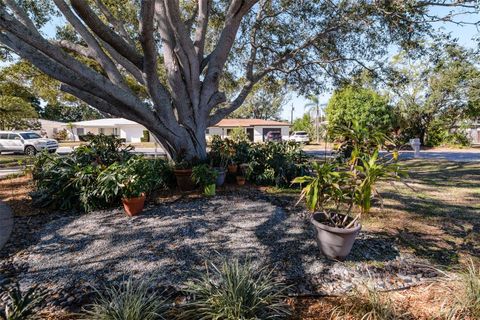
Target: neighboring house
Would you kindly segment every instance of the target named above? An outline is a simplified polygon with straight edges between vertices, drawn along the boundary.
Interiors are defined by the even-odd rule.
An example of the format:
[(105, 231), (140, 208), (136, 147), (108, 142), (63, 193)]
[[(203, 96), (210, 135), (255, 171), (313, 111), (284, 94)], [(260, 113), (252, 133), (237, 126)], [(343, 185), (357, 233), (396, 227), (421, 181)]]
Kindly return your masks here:
[[(36, 131), (44, 137), (53, 138), (55, 139), (58, 132), (62, 130), (67, 129), (67, 124), (62, 122), (48, 120), (42, 119), (38, 119), (38, 123), (39, 122), (41, 126), (41, 130), (34, 130)], [(71, 138), (71, 134), (69, 134), (69, 138)]]
[(92, 120), (76, 122), (71, 123), (73, 133), (75, 137), (75, 140), (79, 140), (79, 137), (89, 133), (96, 134), (114, 135), (125, 140), (125, 141), (134, 143), (141, 142), (141, 139), (148, 130), (143, 126), (133, 121), (122, 118), (106, 118), (104, 119)]
[(228, 137), (233, 129), (240, 127), (244, 129), (251, 141), (258, 142), (263, 142), (268, 132), (272, 131), (276, 132), (280, 132), (282, 136), (282, 140), (288, 140), (290, 124), (285, 122), (257, 119), (223, 119), (214, 126), (207, 128), (206, 134), (207, 138), (217, 135), (223, 138)]
[[(138, 123), (122, 118), (107, 118), (103, 119), (66, 123), (44, 120), (40, 120), (42, 125), (42, 129), (48, 137), (54, 137), (57, 132), (66, 128), (69, 134), (69, 138), (78, 141), (79, 137), (89, 133), (96, 134), (114, 135), (128, 142), (134, 143), (141, 142), (142, 137), (146, 136), (151, 137), (146, 128)], [(283, 140), (288, 140), (290, 124), (284, 122), (256, 119), (224, 119), (214, 126), (210, 127), (205, 131), (207, 139), (213, 135), (218, 135), (223, 138), (228, 137), (233, 129), (240, 127), (244, 129), (251, 141), (260, 142), (264, 141), (268, 132), (273, 131), (281, 133)]]

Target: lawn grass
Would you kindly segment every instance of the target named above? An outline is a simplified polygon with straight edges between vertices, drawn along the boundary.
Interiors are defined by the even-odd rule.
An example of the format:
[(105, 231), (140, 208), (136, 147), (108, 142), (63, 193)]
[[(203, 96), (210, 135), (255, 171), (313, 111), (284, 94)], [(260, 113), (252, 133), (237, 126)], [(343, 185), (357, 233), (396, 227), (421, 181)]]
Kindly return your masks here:
[(24, 162), (25, 160), (30, 161), (34, 158), (29, 156), (24, 155), (12, 154), (1, 154), (0, 157), (0, 166), (6, 166), (19, 165), (19, 162)]
[(402, 163), (409, 172), (409, 178), (405, 179), (406, 184), (398, 183), (391, 185), (383, 182), (378, 188), (384, 199), (384, 209), (377, 205), (364, 221), (364, 227), (372, 231), (386, 233), (395, 238), (402, 249), (426, 258), (435, 264), (451, 268), (457, 266), (471, 257), (480, 257), (480, 163), (455, 163), (438, 160), (412, 160)]

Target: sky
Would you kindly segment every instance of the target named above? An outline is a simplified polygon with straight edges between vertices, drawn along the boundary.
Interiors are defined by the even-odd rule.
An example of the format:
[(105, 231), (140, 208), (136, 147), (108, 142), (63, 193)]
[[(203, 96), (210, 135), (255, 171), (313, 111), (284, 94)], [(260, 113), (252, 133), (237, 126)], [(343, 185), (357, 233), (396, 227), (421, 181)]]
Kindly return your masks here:
[[(456, 24), (439, 22), (434, 24), (435, 27), (443, 32), (450, 33), (453, 37), (458, 39), (458, 43), (466, 47), (473, 48), (479, 44), (473, 39), (479, 34), (479, 30), (477, 30), (476, 26), (468, 25), (461, 26)], [(301, 118), (305, 112), (308, 112), (308, 108), (305, 108), (305, 105), (310, 102), (305, 97), (301, 96), (294, 92), (291, 92), (291, 99), (283, 109), (280, 118), (286, 120), (290, 121), (292, 108), (293, 108), (293, 119)], [(63, 18), (55, 18), (46, 24), (42, 30), (47, 36), (54, 36), (56, 32), (56, 26), (63, 24)], [(332, 92), (328, 91), (323, 93), (318, 96), (321, 104), (326, 104), (331, 96)], [(449, 8), (444, 8), (433, 10), (432, 13), (440, 16), (448, 13)], [(468, 22), (475, 22), (475, 19), (479, 19), (479, 15), (469, 15), (462, 18), (461, 19)], [(392, 55), (396, 53), (392, 51)]]
[[(469, 48), (474, 48), (478, 46), (478, 41), (475, 41), (475, 37), (479, 35), (479, 31), (475, 25), (465, 25), (461, 26), (453, 23), (439, 23), (434, 24), (435, 27), (443, 32), (450, 33), (453, 37), (458, 39), (458, 43), (463, 46)], [(305, 112), (309, 111), (303, 107), (309, 102), (307, 98), (294, 93), (293, 92), (291, 101), (289, 101), (282, 111), (281, 115), (281, 119), (290, 121), (292, 106), (294, 110), (293, 115), (293, 119), (301, 118)], [(325, 92), (319, 95), (319, 99), (320, 103), (326, 104), (331, 96), (333, 92)], [(480, 16), (469, 15), (462, 19), (462, 20), (473, 23), (475, 19), (479, 20)], [(448, 9), (438, 9), (431, 13), (441, 15), (448, 13)], [(395, 55), (395, 52), (391, 53)]]

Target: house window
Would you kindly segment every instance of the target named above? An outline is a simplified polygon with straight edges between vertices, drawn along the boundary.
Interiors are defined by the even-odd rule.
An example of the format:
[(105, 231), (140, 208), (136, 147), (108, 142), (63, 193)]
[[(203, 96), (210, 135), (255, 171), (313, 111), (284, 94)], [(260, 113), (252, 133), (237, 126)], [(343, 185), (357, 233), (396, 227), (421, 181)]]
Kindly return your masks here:
[(105, 130), (104, 128), (99, 128), (99, 134), (104, 134)]
[(85, 134), (85, 132), (84, 128), (77, 128), (76, 132), (77, 130), (77, 135), (80, 136)]
[(208, 127), (206, 130), (206, 135), (209, 135), (210, 133), (210, 131)]
[(113, 128), (113, 134), (114, 136), (118, 136), (118, 128), (114, 127), (116, 128)]

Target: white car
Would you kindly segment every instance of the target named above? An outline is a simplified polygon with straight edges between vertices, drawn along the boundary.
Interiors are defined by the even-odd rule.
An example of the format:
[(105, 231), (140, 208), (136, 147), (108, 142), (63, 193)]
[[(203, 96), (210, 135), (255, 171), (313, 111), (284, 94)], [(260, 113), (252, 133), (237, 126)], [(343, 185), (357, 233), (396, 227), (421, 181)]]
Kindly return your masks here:
[(292, 133), (289, 138), (289, 141), (295, 141), (295, 142), (308, 144), (310, 142), (310, 138), (307, 132), (303, 131), (296, 131)]
[(38, 152), (45, 150), (47, 150), (53, 154), (58, 148), (58, 142), (53, 139), (43, 138), (38, 134), (34, 132), (28, 131), (23, 132), (17, 131), (0, 131), (0, 152), (7, 152), (22, 153), (26, 155), (34, 155)]

